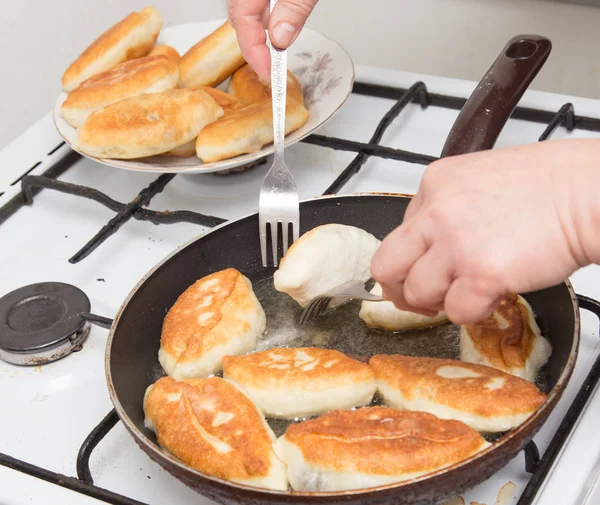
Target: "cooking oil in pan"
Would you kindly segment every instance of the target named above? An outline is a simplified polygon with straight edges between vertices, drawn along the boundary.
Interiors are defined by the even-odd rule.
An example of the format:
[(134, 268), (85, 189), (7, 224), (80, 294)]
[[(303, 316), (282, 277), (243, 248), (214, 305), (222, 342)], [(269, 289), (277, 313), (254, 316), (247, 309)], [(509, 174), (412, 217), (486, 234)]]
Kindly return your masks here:
[[(254, 282), (253, 288), (265, 311), (267, 320), (267, 328), (257, 344), (258, 351), (274, 348), (297, 347), (320, 347), (334, 349), (366, 363), (374, 354), (399, 354), (407, 356), (415, 356), (452, 359), (460, 359), (460, 327), (449, 323), (433, 327), (399, 332), (393, 332), (368, 328), (359, 317), (360, 301), (352, 301), (300, 326), (298, 322), (303, 309), (288, 295), (275, 290), (272, 277)], [(308, 419), (281, 420), (269, 418), (267, 420), (277, 437), (283, 435), (290, 424)], [(490, 442), (497, 440), (504, 434), (481, 434)], [(540, 389), (545, 390), (545, 377), (541, 375), (537, 378), (536, 383)], [(381, 398), (377, 393), (371, 405), (384, 405)]]
[[(288, 295), (274, 290), (272, 277), (253, 283), (254, 291), (265, 311), (267, 320), (266, 332), (259, 339), (257, 347), (258, 351), (274, 348), (299, 347), (318, 347), (334, 349), (366, 363), (374, 354), (400, 354), (408, 356), (423, 356), (441, 358), (459, 359), (459, 326), (447, 324), (434, 327), (397, 333), (368, 328), (359, 317), (360, 302), (352, 301), (301, 326), (298, 322), (303, 309)], [(305, 417), (292, 420), (266, 419), (277, 436), (282, 435), (291, 423), (305, 420)], [(371, 405), (383, 405), (381, 398), (377, 394)]]
[(288, 295), (277, 291), (273, 288), (273, 280), (270, 278), (254, 283), (254, 290), (265, 311), (267, 319), (267, 330), (259, 340), (257, 350), (281, 347), (323, 347), (337, 350), (365, 362), (374, 354), (401, 354), (409, 356), (424, 356), (442, 358), (459, 359), (459, 330), (457, 326), (448, 324), (435, 327), (396, 333), (368, 328), (358, 316), (360, 302), (352, 301), (299, 327), (299, 319), (303, 309)]

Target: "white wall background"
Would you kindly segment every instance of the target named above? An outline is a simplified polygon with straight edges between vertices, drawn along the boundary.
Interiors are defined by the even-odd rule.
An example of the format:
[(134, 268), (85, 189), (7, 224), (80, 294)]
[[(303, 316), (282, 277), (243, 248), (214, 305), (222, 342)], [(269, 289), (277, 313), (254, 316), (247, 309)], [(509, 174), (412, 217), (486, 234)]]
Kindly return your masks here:
[[(600, 8), (542, 0), (322, 0), (307, 25), (344, 44), (356, 63), (475, 80), (479, 79), (509, 39), (519, 33), (535, 33), (550, 37), (554, 46), (550, 59), (532, 86), (537, 89), (596, 98), (600, 98)], [(167, 25), (183, 22), (207, 20), (226, 16), (225, 0), (0, 0), (0, 66), (3, 70), (0, 82), (1, 112), (0, 147), (6, 144), (51, 109), (60, 87), (60, 79), (65, 68), (98, 34), (132, 10), (151, 4), (159, 8)]]

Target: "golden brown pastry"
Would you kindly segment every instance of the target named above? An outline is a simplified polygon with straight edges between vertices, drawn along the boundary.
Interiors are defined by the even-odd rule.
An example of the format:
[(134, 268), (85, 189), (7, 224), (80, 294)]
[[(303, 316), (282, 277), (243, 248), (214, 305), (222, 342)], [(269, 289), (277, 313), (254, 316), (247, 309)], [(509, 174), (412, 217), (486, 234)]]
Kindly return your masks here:
[[(231, 112), (243, 107), (242, 103), (238, 99), (227, 93), (216, 88), (204, 87), (194, 88), (195, 89), (202, 90), (212, 97), (217, 103), (223, 109), (224, 113), (223, 117), (226, 117)], [(194, 139), (164, 154), (167, 155), (181, 157), (187, 157), (196, 156), (196, 137)]]
[(163, 324), (159, 354), (159, 361), (167, 374), (178, 379), (207, 376), (221, 371), (221, 360), (223, 356), (244, 354), (254, 349), (258, 336), (264, 332), (266, 325), (266, 316), (252, 289), (251, 282), (237, 270), (230, 268), (207, 276), (199, 280), (189, 287), (177, 300), (166, 316)]
[(215, 87), (219, 85), (235, 71), (245, 63), (237, 41), (236, 33), (232, 26), (226, 20), (220, 27), (197, 43), (184, 54), (179, 63), (180, 87), (185, 88), (204, 86)]
[(490, 366), (533, 382), (538, 371), (548, 360), (552, 351), (551, 343), (542, 336), (530, 306), (522, 296), (514, 294), (505, 298), (493, 314), (482, 322), (462, 326), (460, 335), (461, 357), (463, 361)]
[(243, 356), (225, 356), (222, 361), (224, 377), (239, 385), (244, 392), (254, 401), (267, 417), (290, 419), (322, 414), (330, 410), (351, 408), (369, 404), (376, 390), (375, 374), (368, 365), (345, 355), (335, 350), (305, 347), (273, 349), (254, 353)]
[(132, 159), (156, 155), (169, 151), (194, 139), (204, 127), (222, 117), (223, 111), (210, 96), (201, 91), (172, 89), (163, 92), (146, 94), (119, 101), (89, 115), (79, 131), (79, 136), (76, 148), (82, 152), (91, 156), (102, 158)]
[(104, 72), (97, 74), (83, 82), (79, 86), (69, 93), (60, 110), (62, 117), (74, 128), (80, 128), (91, 113), (118, 101), (146, 93), (159, 92), (175, 88), (178, 81), (178, 65), (166, 56), (148, 56), (122, 63)]
[(177, 64), (181, 57), (179, 53), (176, 49), (171, 46), (167, 45), (157, 45), (150, 51), (149, 56), (162, 55), (166, 56), (170, 58)]
[(291, 425), (275, 445), (276, 454), (287, 466), (288, 480), (295, 491), (340, 491), (373, 487), (409, 480), (461, 462), (491, 445), (475, 431), (459, 421), (442, 420), (428, 413), (402, 411), (384, 407), (366, 407), (355, 410), (340, 410), (331, 412), (319, 418)]
[[(196, 142), (196, 154), (205, 163), (228, 159), (242, 154), (258, 152), (265, 145), (273, 142), (273, 117), (271, 100), (266, 100), (234, 111), (227, 116), (203, 129), (198, 136)], [(308, 119), (309, 114), (302, 104), (288, 97), (286, 110), (285, 133), (286, 135), (302, 127)]]
[(174, 156), (184, 158), (195, 156), (195, 139), (191, 140), (186, 143), (176, 147), (170, 151), (162, 154), (168, 156)]
[(197, 88), (195, 88), (203, 91), (210, 95), (224, 111), (224, 116), (226, 116), (230, 113), (236, 110), (243, 108), (244, 104), (236, 97), (217, 88), (213, 88), (205, 86)]
[(287, 481), (285, 467), (275, 454), (273, 448), (275, 436), (254, 404), (232, 384), (220, 378), (192, 379), (178, 382), (169, 377), (163, 377), (148, 388), (144, 400), (145, 425), (156, 433), (159, 444), (184, 463), (207, 475), (234, 482), (268, 489), (287, 490)]
[[(253, 69), (248, 64), (244, 64), (241, 68), (234, 72), (228, 85), (228, 92), (246, 104), (250, 104), (262, 101), (266, 99), (271, 99), (271, 87), (264, 84)], [(303, 104), (303, 90), (301, 84), (289, 69), (287, 75), (287, 84), (286, 95), (292, 98)]]
[(62, 78), (62, 86), (65, 91), (71, 91), (81, 83), (96, 74), (105, 71), (122, 62), (147, 55), (152, 48), (162, 27), (162, 18), (159, 11), (152, 7), (145, 7), (139, 12), (133, 12), (106, 31), (91, 44), (67, 69)]
[(415, 357), (409, 357), (398, 355), (375, 355), (368, 362), (377, 375), (378, 388), (386, 403), (393, 407), (406, 410), (428, 412), (442, 419), (453, 419), (461, 421), (479, 432), (504, 432), (518, 426), (528, 418), (544, 403), (546, 396), (533, 384), (523, 379), (490, 367), (468, 363), (456, 360)]

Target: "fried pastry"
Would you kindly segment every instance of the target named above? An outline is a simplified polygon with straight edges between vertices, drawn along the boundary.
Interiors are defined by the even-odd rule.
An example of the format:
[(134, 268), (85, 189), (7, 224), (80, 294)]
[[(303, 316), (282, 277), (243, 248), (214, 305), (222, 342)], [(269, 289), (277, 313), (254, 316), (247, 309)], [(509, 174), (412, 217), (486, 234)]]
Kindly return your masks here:
[(315, 228), (302, 235), (287, 251), (274, 275), (274, 289), (288, 294), (304, 308), (312, 298), (351, 280), (361, 280), (366, 282), (370, 277), (370, 261), (381, 242), (371, 234), (357, 227), (339, 224), (326, 224)]
[(181, 57), (179, 53), (176, 49), (169, 45), (157, 45), (150, 51), (149, 56), (159, 55), (163, 55), (169, 57), (174, 63), (178, 64)]
[[(198, 136), (196, 143), (196, 154), (205, 163), (224, 160), (243, 154), (250, 154), (260, 151), (263, 146), (273, 142), (273, 116), (271, 99), (243, 107), (234, 111), (202, 130)], [(309, 114), (302, 104), (288, 97), (286, 104), (285, 131), (285, 136), (301, 127), (308, 121)]]
[(193, 140), (204, 127), (222, 117), (223, 111), (210, 96), (201, 91), (173, 89), (162, 92), (146, 94), (122, 100), (90, 114), (78, 133), (77, 149), (88, 155), (103, 158), (135, 159), (164, 153)]
[(481, 432), (504, 432), (514, 428), (522, 423), (534, 413), (545, 401), (546, 395), (530, 382), (494, 368), (455, 360), (403, 356), (399, 355), (374, 355), (368, 363), (376, 373), (379, 391), (387, 404), (393, 407), (406, 410), (428, 412), (442, 419), (455, 419), (463, 422), (475, 430)]
[(224, 377), (239, 385), (242, 389), (268, 417), (288, 419), (322, 414), (330, 410), (350, 408), (370, 404), (376, 389), (375, 374), (368, 365), (335, 350), (319, 348), (281, 348), (257, 352), (243, 356), (225, 356), (222, 361)]
[(542, 336), (530, 305), (522, 296), (514, 294), (505, 298), (490, 317), (478, 323), (461, 326), (460, 338), (461, 356), (462, 361), (490, 366), (533, 382), (539, 370), (548, 360), (552, 352), (552, 347), (549, 341)]
[(178, 81), (178, 69), (177, 64), (167, 57), (158, 55), (140, 58), (122, 63), (104, 72), (97, 74), (83, 82), (79, 86), (69, 93), (60, 110), (62, 117), (74, 128), (80, 128), (90, 114), (106, 106), (124, 99), (147, 93), (159, 92), (175, 88)]
[(195, 156), (195, 139), (191, 140), (186, 143), (176, 147), (170, 151), (164, 153), (164, 155), (180, 157), (185, 158)]
[[(436, 326), (447, 322), (448, 318), (444, 312), (439, 312), (436, 316), (430, 317), (396, 308), (392, 302), (386, 301), (378, 302), (362, 301), (359, 316), (368, 327), (394, 331), (402, 331)], [(382, 296), (382, 287), (376, 282), (371, 291), (372, 294)]]
[(267, 489), (284, 490), (288, 488), (285, 466), (275, 455), (273, 447), (275, 436), (256, 407), (237, 387), (225, 380), (218, 378), (190, 379), (179, 382), (169, 377), (163, 377), (147, 389), (144, 401), (145, 425), (155, 432), (159, 444), (182, 462), (207, 475), (229, 481)]
[(194, 283), (181, 295), (167, 313), (163, 324), (159, 354), (159, 361), (166, 373), (178, 380), (195, 377), (204, 377), (221, 371), (221, 361), (223, 356), (244, 354), (254, 349), (258, 336), (264, 332), (266, 325), (266, 317), (263, 309), (255, 295), (250, 281), (237, 270), (230, 268), (207, 276)]
[(222, 107), (226, 116), (230, 113), (234, 111), (238, 110), (244, 107), (244, 105), (239, 99), (234, 96), (219, 89), (203, 86), (204, 87), (195, 88), (203, 91), (210, 95), (217, 103), (218, 105)]
[(139, 12), (133, 12), (99, 36), (67, 69), (63, 75), (61, 83), (64, 90), (69, 91), (74, 89), (81, 83), (94, 75), (107, 70), (122, 62), (145, 56), (150, 52), (162, 27), (162, 18), (160, 12), (154, 7), (145, 7)]
[(217, 87), (236, 70), (242, 66), (245, 62), (238, 44), (236, 33), (233, 27), (227, 21), (218, 28), (189, 49), (181, 58), (179, 62), (180, 88), (192, 88), (202, 86)]
[(458, 421), (440, 419), (429, 413), (404, 411), (383, 407), (367, 407), (355, 410), (339, 410), (328, 413), (319, 418), (291, 425), (275, 445), (276, 454), (287, 464), (288, 479), (294, 491), (341, 491), (368, 488), (405, 481), (448, 467), (467, 459), (491, 445), (480, 434)]
[[(193, 88), (203, 91), (213, 98), (219, 106), (223, 109), (224, 113), (223, 117), (225, 117), (232, 112), (243, 107), (243, 104), (235, 97), (217, 88), (203, 87)], [(196, 137), (192, 140), (183, 145), (177, 147), (171, 151), (164, 154), (168, 155), (182, 157), (196, 156)]]
[[(242, 103), (250, 104), (267, 100), (271, 100), (271, 87), (263, 83), (250, 65), (246, 64), (233, 73), (228, 85), (228, 92), (239, 99)], [(304, 103), (303, 96), (303, 90), (301, 84), (292, 72), (288, 69), (287, 74), (287, 83), (286, 94), (290, 97), (302, 104)]]

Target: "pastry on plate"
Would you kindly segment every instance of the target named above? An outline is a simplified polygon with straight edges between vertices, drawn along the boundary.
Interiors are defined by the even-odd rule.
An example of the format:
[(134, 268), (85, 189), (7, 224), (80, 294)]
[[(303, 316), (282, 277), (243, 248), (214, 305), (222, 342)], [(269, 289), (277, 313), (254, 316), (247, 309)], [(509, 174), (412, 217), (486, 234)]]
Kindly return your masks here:
[(188, 379), (180, 382), (168, 377), (163, 377), (147, 389), (144, 400), (145, 425), (155, 432), (159, 445), (187, 465), (207, 475), (236, 483), (274, 490), (287, 490), (286, 467), (274, 453), (273, 445), (275, 436), (258, 409), (236, 386), (220, 378)]
[(205, 86), (195, 88), (203, 91), (210, 95), (224, 111), (224, 116), (226, 116), (230, 113), (244, 107), (244, 104), (236, 97), (217, 88), (213, 88)]
[(96, 74), (105, 71), (122, 62), (147, 55), (151, 50), (162, 27), (162, 18), (160, 12), (154, 7), (145, 7), (139, 12), (133, 12), (99, 36), (67, 69), (62, 78), (62, 86), (65, 91), (71, 91), (84, 81)]
[(455, 360), (417, 357), (409, 357), (398, 355), (374, 355), (368, 363), (376, 373), (379, 391), (388, 405), (399, 409), (428, 412), (442, 419), (455, 419), (463, 422), (475, 430), (481, 432), (505, 432), (518, 426), (533, 414), (545, 401), (546, 395), (530, 382), (494, 368)]
[(552, 347), (549, 341), (542, 336), (530, 305), (522, 296), (514, 294), (505, 298), (491, 316), (478, 323), (461, 326), (460, 338), (461, 360), (468, 362), (490, 366), (533, 382), (539, 370), (548, 360), (552, 352)]
[(222, 361), (223, 367), (223, 377), (237, 384), (257, 405), (267, 417), (290, 419), (322, 414), (330, 410), (346, 409), (369, 404), (376, 390), (375, 374), (368, 365), (335, 350), (305, 347), (272, 349), (241, 356), (225, 356)]
[(152, 48), (148, 56), (162, 55), (166, 56), (170, 58), (177, 64), (181, 57), (179, 53), (176, 49), (169, 45), (157, 45)]
[(380, 242), (375, 236), (357, 227), (339, 224), (325, 224), (317, 227), (302, 235), (289, 249), (280, 262), (278, 270), (274, 273), (274, 286), (277, 291), (286, 293), (303, 307), (313, 298), (349, 281), (356, 280), (367, 281), (370, 277), (370, 261), (379, 246)]
[(318, 418), (291, 425), (275, 444), (275, 450), (280, 459), (287, 465), (288, 480), (295, 491), (341, 491), (367, 488), (397, 483), (422, 476), (464, 461), (490, 445), (481, 435), (459, 421), (443, 420), (425, 412), (411, 412), (383, 407), (366, 407), (355, 410), (340, 410), (331, 412)]
[(168, 57), (159, 55), (144, 57), (122, 63), (106, 71), (95, 75), (82, 83), (68, 94), (60, 109), (61, 116), (74, 128), (80, 128), (90, 114), (106, 106), (124, 99), (147, 93), (159, 92), (175, 88), (178, 81), (178, 65)]
[(159, 355), (159, 361), (166, 373), (178, 380), (195, 377), (204, 377), (221, 371), (221, 361), (223, 356), (244, 354), (255, 348), (257, 337), (263, 333), (266, 327), (266, 317), (263, 309), (255, 295), (250, 281), (237, 270), (230, 268), (209, 275), (197, 281), (183, 292), (168, 312), (163, 323)]
[(145, 94), (122, 100), (107, 106), (89, 115), (79, 131), (76, 149), (88, 155), (101, 158), (132, 159), (146, 157), (164, 153), (193, 140), (204, 127), (223, 116), (223, 111), (211, 97), (202, 91), (173, 89), (162, 92)]
[[(393, 331), (401, 331), (436, 326), (447, 322), (448, 318), (444, 312), (439, 312), (436, 316), (430, 317), (396, 308), (392, 302), (386, 301), (378, 302), (362, 301), (359, 316), (365, 323), (368, 327)], [(382, 296), (382, 289), (379, 283), (376, 283), (371, 290), (371, 294)]]
[[(250, 104), (266, 100), (271, 100), (271, 87), (263, 83), (250, 65), (246, 64), (233, 73), (228, 85), (228, 92), (246, 104)], [(301, 84), (292, 72), (288, 69), (287, 74), (287, 84), (286, 95), (303, 104), (303, 90)]]
[[(216, 122), (203, 129), (196, 140), (196, 154), (205, 163), (224, 160), (243, 154), (250, 154), (260, 151), (264, 145), (273, 143), (273, 116), (271, 99), (243, 107), (232, 112)], [(302, 127), (308, 119), (309, 114), (302, 104), (288, 97), (286, 107), (285, 130), (286, 135)]]
[[(232, 112), (243, 107), (243, 104), (235, 97), (217, 88), (203, 87), (194, 88), (205, 92), (213, 98), (219, 106), (223, 109), (224, 113), (223, 117), (225, 117)], [(190, 157), (196, 155), (196, 138), (164, 154), (168, 155), (182, 157)]]
[(232, 26), (226, 21), (217, 29), (190, 48), (181, 58), (179, 62), (180, 87), (185, 88), (204, 86), (215, 87), (220, 84), (245, 63), (237, 39), (236, 33)]
[(164, 153), (164, 155), (170, 156), (174, 156), (183, 158), (187, 158), (195, 155), (195, 139), (187, 142), (186, 143), (176, 147), (170, 151)]

